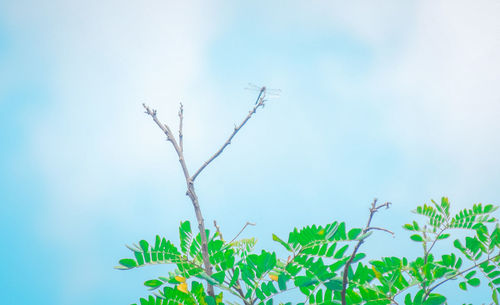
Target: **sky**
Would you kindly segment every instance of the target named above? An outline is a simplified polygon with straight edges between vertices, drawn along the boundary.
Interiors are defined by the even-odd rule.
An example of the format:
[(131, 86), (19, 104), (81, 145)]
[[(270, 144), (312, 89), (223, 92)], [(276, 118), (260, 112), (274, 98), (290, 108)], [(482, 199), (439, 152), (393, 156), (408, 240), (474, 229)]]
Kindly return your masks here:
[[(142, 102), (157, 110), (160, 119), (177, 131), (179, 102), (184, 104), (185, 155), (192, 173), (218, 149), (252, 106), (258, 93), (244, 88), (250, 83), (281, 89), (281, 96), (269, 100), (242, 129), (225, 152), (204, 170), (196, 185), (207, 227), (215, 218), (226, 236), (234, 236), (248, 220), (257, 224), (244, 232), (244, 237), (257, 236), (261, 248), (280, 249), (271, 239), (271, 232), (283, 237), (295, 227), (341, 220), (352, 226), (364, 226), (372, 198), (393, 202), (391, 208), (377, 215), (374, 222), (396, 232), (396, 238), (379, 233), (364, 245), (371, 258), (396, 255), (412, 255), (421, 249), (399, 228), (413, 217), (411, 212), (416, 206), (447, 195), (455, 211), (478, 202), (500, 204), (500, 95), (497, 87), (500, 80), (500, 1), (492, 0), (468, 1), (218, 1), (32, 1), (0, 1), (0, 237), (2, 241), (0, 281), (2, 304), (129, 304), (148, 294), (142, 283), (169, 270), (161, 267), (124, 272), (113, 269), (118, 260), (131, 254), (124, 246), (159, 234), (176, 241), (179, 221), (194, 219), (181, 170), (170, 143), (142, 109)], [(484, 288), (461, 294), (452, 283), (450, 303), (469, 302), (476, 304), (488, 301)]]

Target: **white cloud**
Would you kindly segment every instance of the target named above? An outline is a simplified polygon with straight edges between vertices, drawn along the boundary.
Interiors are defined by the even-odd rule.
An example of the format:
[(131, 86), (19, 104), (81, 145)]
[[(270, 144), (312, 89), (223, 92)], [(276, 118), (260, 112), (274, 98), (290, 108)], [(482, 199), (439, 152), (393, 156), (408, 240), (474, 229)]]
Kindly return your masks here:
[[(112, 196), (122, 193), (125, 188), (132, 194), (134, 188), (143, 188), (149, 184), (164, 186), (168, 182), (183, 190), (182, 181), (178, 182), (181, 173), (172, 150), (159, 130), (143, 112), (141, 103), (146, 102), (158, 109), (161, 118), (177, 127), (177, 109), (179, 100), (201, 76), (205, 51), (217, 29), (218, 12), (215, 4), (201, 1), (17, 1), (4, 5), (3, 15), (10, 28), (26, 34), (19, 36), (30, 40), (21, 42), (26, 48), (34, 48), (48, 63), (49, 70), (43, 72), (49, 86), (50, 102), (42, 113), (32, 113), (33, 135), (31, 152), (43, 172), (50, 202), (44, 209), (46, 215), (39, 215), (41, 234), (44, 239), (64, 245), (69, 254), (72, 250), (91, 245), (103, 223), (109, 223), (111, 215), (119, 213), (125, 222), (140, 210), (148, 208), (147, 203), (140, 207), (133, 206), (138, 199)], [(170, 215), (178, 222), (178, 213), (191, 212), (191, 207), (187, 204), (171, 210)], [(160, 224), (168, 207), (159, 207), (160, 211), (152, 215), (152, 222)], [(197, 127), (191, 121), (184, 132), (193, 134)], [(177, 197), (188, 203), (181, 191)], [(160, 200), (161, 196), (175, 196), (168, 194), (160, 194), (154, 198)]]
[[(170, 158), (158, 173), (166, 182), (175, 183), (175, 175), (163, 175), (164, 171), (179, 172), (172, 149), (161, 140), (162, 136), (141, 111), (139, 101), (147, 101), (158, 108), (164, 122), (177, 122), (176, 111), (178, 98), (186, 95), (202, 75), (204, 52), (217, 28), (218, 12), (216, 7), (199, 2), (168, 2), (156, 1), (147, 3), (109, 1), (102, 3), (53, 1), (49, 4), (16, 2), (11, 4), (8, 13), (10, 22), (17, 27), (30, 30), (51, 63), (52, 69), (48, 74), (55, 99), (47, 112), (40, 115), (33, 150), (51, 183), (55, 204), (54, 208), (61, 221), (73, 222), (66, 217), (69, 210), (90, 213), (112, 210), (114, 206), (102, 207), (100, 198), (106, 197), (111, 189), (119, 189), (143, 176), (150, 182), (155, 180), (149, 177), (164, 156)], [(498, 35), (498, 3), (494, 1), (469, 2), (419, 2), (415, 4), (402, 4), (396, 1), (347, 5), (343, 2), (320, 2), (294, 7), (301, 9), (303, 21), (342, 28), (373, 46), (378, 62), (376, 72), (365, 86), (370, 86), (373, 93), (398, 99), (396, 104), (390, 104), (386, 123), (393, 133), (394, 141), (404, 149), (411, 162), (419, 158), (417, 150), (438, 151), (441, 158), (449, 158), (457, 165), (460, 179), (471, 175), (483, 177), (474, 181), (478, 186), (492, 177), (484, 174), (500, 167), (500, 161), (495, 157), (500, 151), (500, 141), (494, 132), (500, 127), (495, 117), (500, 111), (499, 96), (495, 87), (499, 80)], [(210, 140), (202, 127), (206, 120), (195, 116), (202, 114), (209, 119), (211, 94), (198, 93), (189, 94), (209, 102), (196, 104), (197, 111), (186, 126), (193, 143), (204, 145)], [(287, 16), (274, 16), (287, 25)], [(42, 32), (32, 30), (39, 27), (46, 29)], [(61, 201), (74, 203), (61, 206)], [(356, 91), (351, 85), (345, 90)]]
[(431, 153), (443, 161), (454, 165), (455, 176), (450, 183), (450, 190), (462, 195), (490, 188), (492, 179), (498, 178), (497, 174), (500, 170), (500, 140), (498, 136), (500, 107), (500, 94), (498, 90), (500, 62), (500, 21), (497, 17), (500, 12), (500, 4), (496, 1), (479, 1), (475, 2), (455, 1), (426, 1), (419, 4), (414, 28), (404, 50), (396, 57), (387, 58), (381, 63), (382, 71), (374, 76), (373, 87), (385, 88), (385, 94), (390, 94), (399, 99), (387, 118), (389, 126), (394, 126), (395, 141), (403, 146), (409, 156), (416, 157), (423, 152), (422, 156)]
[[(146, 102), (157, 109), (162, 120), (170, 123), (177, 129), (177, 109), (180, 97), (211, 97), (210, 93), (191, 92), (193, 84), (203, 82), (205, 50), (217, 31), (219, 17), (216, 3), (200, 1), (112, 1), (18, 1), (2, 4), (3, 10), (1, 14), (13, 33), (23, 33), (14, 38), (18, 44), (42, 56), (49, 70), (41, 72), (49, 86), (50, 102), (41, 113), (32, 113), (29, 117), (33, 127), (31, 152), (42, 170), (48, 198), (43, 215), (38, 215), (39, 224), (35, 224), (43, 241), (64, 251), (62, 256), (87, 263), (74, 269), (84, 273), (78, 282), (63, 282), (61, 289), (61, 303), (67, 304), (102, 285), (109, 273), (94, 266), (110, 263), (106, 254), (95, 250), (102, 241), (103, 232), (121, 232), (135, 230), (129, 226), (131, 222), (141, 224), (142, 230), (175, 228), (179, 220), (193, 212), (185, 195), (180, 170), (174, 152), (154, 123), (143, 112), (141, 103)], [(191, 114), (186, 120), (185, 132), (196, 139), (203, 135), (197, 119)], [(164, 189), (169, 182), (169, 189), (179, 190), (179, 194), (155, 194), (141, 202), (132, 196), (144, 196), (151, 189)], [(161, 202), (166, 199), (170, 202), (183, 202), (175, 207), (150, 202)], [(210, 114), (210, 108), (200, 103), (197, 108)], [(62, 276), (77, 272), (66, 270)], [(186, 105), (187, 113), (194, 107)]]
[[(215, 140), (204, 128), (210, 118), (222, 118), (225, 110), (212, 108), (215, 93), (203, 88), (192, 90), (195, 84), (211, 82), (203, 79), (205, 49), (216, 33), (220, 19), (218, 7), (205, 2), (159, 1), (142, 2), (120, 1), (53, 1), (47, 3), (28, 1), (15, 1), (7, 5), (6, 16), (12, 26), (30, 32), (34, 44), (41, 49), (50, 63), (47, 75), (54, 103), (34, 121), (33, 152), (45, 173), (52, 201), (43, 224), (52, 237), (71, 245), (76, 234), (78, 242), (91, 245), (97, 229), (96, 224), (118, 208), (123, 217), (130, 219), (136, 208), (110, 198), (114, 192), (140, 186), (137, 182), (159, 184), (170, 183), (183, 190), (180, 172), (174, 153), (159, 131), (142, 112), (139, 102), (146, 101), (159, 110), (162, 121), (171, 122), (176, 128), (178, 99), (184, 96), (195, 102), (186, 106), (186, 133), (190, 135), (191, 157), (200, 161), (206, 157), (207, 150), (198, 151), (193, 143), (199, 146), (224, 140), (224, 134)], [(430, 153), (456, 166), (456, 177), (450, 182), (449, 189), (467, 191), (466, 186), (481, 189), (500, 171), (500, 138), (496, 135), (499, 129), (500, 97), (496, 88), (500, 80), (498, 1), (461, 2), (429, 1), (410, 4), (399, 1), (381, 1), (355, 4), (337, 1), (308, 3), (288, 8), (296, 13), (269, 16), (285, 27), (296, 21), (290, 19), (299, 15), (305, 26), (331, 26), (342, 29), (364, 41), (375, 50), (376, 64), (372, 78), (363, 84), (341, 83), (349, 93), (370, 92), (376, 97), (397, 100), (380, 106), (387, 116), (385, 123), (394, 143), (401, 147), (409, 162), (421, 163)], [(298, 122), (307, 132), (311, 122), (296, 109), (303, 121)], [(191, 214), (191, 207), (187, 204), (174, 212)], [(161, 217), (166, 211), (156, 211), (152, 217)], [(210, 122), (213, 129), (222, 122)], [(291, 146), (282, 148), (284, 155)]]
[(216, 27), (217, 13), (214, 6), (202, 2), (154, 1), (150, 2), (120, 1), (91, 2), (85, 1), (52, 1), (48, 3), (14, 3), (10, 5), (9, 18), (14, 27), (29, 30), (50, 63), (51, 70), (46, 73), (53, 99), (46, 112), (39, 115), (34, 140), (33, 152), (40, 162), (53, 190), (53, 194), (66, 200), (91, 203), (118, 184), (150, 171), (165, 154), (171, 153), (170, 149), (142, 111), (140, 103), (145, 101), (158, 108), (163, 119), (167, 122), (177, 122), (176, 112), (179, 98), (200, 76), (205, 47), (213, 35)]
[(500, 2), (493, 0), (473, 1), (417, 1), (413, 2), (391, 1), (360, 1), (347, 3), (340, 1), (318, 1), (300, 6), (303, 27), (347, 34), (354, 40), (370, 49), (367, 65), (361, 76), (354, 79), (348, 76), (353, 67), (326, 53), (318, 61), (322, 84), (336, 100), (343, 97), (367, 100), (364, 109), (373, 108), (376, 112), (372, 116), (384, 119), (376, 124), (382, 126), (383, 138), (400, 150), (398, 154), (404, 157), (405, 167), (399, 175), (409, 175), (398, 180), (402, 183), (412, 183), (416, 178), (425, 179), (425, 190), (420, 188), (420, 193), (438, 195), (446, 194), (453, 198), (464, 199), (460, 204), (470, 204), (472, 200), (500, 200), (494, 189), (500, 173), (500, 140), (497, 133), (500, 128), (500, 94), (498, 88), (500, 81)]

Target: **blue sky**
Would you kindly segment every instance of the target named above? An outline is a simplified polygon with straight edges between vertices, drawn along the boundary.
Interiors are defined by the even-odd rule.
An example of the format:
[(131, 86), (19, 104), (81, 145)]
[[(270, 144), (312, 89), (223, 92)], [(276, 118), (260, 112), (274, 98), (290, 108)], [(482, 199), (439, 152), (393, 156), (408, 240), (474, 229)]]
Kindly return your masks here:
[[(159, 233), (176, 241), (179, 221), (195, 218), (185, 193), (182, 174), (171, 146), (141, 109), (142, 101), (157, 109), (161, 120), (176, 129), (178, 104), (181, 100), (185, 108), (185, 149), (189, 167), (192, 172), (218, 148), (252, 105), (257, 93), (243, 89), (251, 82), (281, 89), (283, 93), (255, 115), (220, 158), (199, 177), (197, 188), (208, 225), (216, 218), (226, 236), (235, 235), (246, 221), (258, 223), (245, 234), (258, 237), (261, 247), (273, 247), (271, 232), (283, 236), (295, 226), (344, 220), (354, 225), (363, 226), (372, 197), (393, 202), (393, 207), (377, 216), (376, 222), (398, 232), (396, 239), (380, 234), (365, 246), (374, 256), (411, 254), (419, 248), (399, 229), (415, 206), (446, 195), (457, 209), (478, 202), (500, 204), (500, 157), (500, 96), (498, 92), (500, 61), (500, 7), (496, 1), (384, 1), (372, 2), (308, 1), (245, 2), (161, 1), (0, 1), (0, 181), (2, 260), (4, 265), (0, 277), (2, 304), (128, 304), (147, 294), (141, 283), (167, 270), (159, 268), (122, 272), (111, 269), (119, 259), (130, 254), (124, 246)], [(484, 289), (452, 296), (452, 302), (482, 302)]]

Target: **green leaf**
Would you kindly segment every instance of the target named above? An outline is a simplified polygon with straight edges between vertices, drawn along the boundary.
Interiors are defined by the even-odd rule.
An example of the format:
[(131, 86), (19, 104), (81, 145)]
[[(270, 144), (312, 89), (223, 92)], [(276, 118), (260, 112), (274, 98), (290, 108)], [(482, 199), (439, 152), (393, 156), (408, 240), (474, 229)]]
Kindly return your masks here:
[(205, 280), (211, 284), (211, 285), (215, 285), (219, 283), (213, 278), (209, 276), (204, 272), (202, 272), (198, 274), (195, 276), (201, 279)]
[[(137, 267), (137, 263), (136, 260), (132, 259), (123, 259), (119, 261), (119, 265), (120, 264), (128, 269), (133, 269), (131, 268)], [(122, 268), (118, 267), (116, 267), (120, 269)]]
[(234, 286), (236, 283), (238, 279), (240, 272), (239, 268), (236, 268), (234, 271), (234, 273), (229, 285), (230, 288)]
[(475, 238), (467, 237), (466, 238), (466, 245), (467, 249), (471, 251), (472, 253), (476, 253), (481, 247), (481, 244), (479, 240)]
[(353, 263), (355, 263), (361, 260), (366, 257), (366, 254), (364, 253), (357, 253), (354, 258), (352, 262)]
[(213, 278), (221, 284), (224, 282), (225, 276), (225, 271), (222, 271), (212, 274), (212, 278)]
[(180, 223), (179, 230), (180, 242), (181, 250), (184, 254), (188, 253), (190, 248), (193, 241), (193, 235), (191, 229), (190, 223), (189, 221), (185, 221)]
[(206, 295), (208, 296), (205, 296), (205, 302), (209, 305), (216, 305), (217, 303), (214, 297), (210, 296)]
[(414, 226), (410, 224), (406, 224), (402, 226), (404, 227), (403, 228), (410, 231), (415, 231), (414, 227), (412, 227)]
[(412, 302), (411, 294), (409, 293), (407, 293), (404, 300), (404, 304), (407, 305), (413, 305)]
[(277, 236), (278, 235), (272, 234), (272, 238), (273, 240), (278, 242), (285, 247), (288, 251), (292, 251), (292, 250), (289, 244), (284, 241)]
[(424, 305), (437, 305), (444, 304), (446, 301), (446, 297), (443, 296), (438, 294), (430, 294), (427, 299), (423, 304)]
[(472, 286), (476, 287), (480, 285), (480, 280), (477, 278), (473, 278), (469, 280), (468, 279), (467, 283)]
[(260, 300), (264, 300), (265, 299), (265, 295), (263, 293), (260, 288), (256, 288), (255, 291), (256, 295)]
[(345, 245), (337, 251), (334, 256), (335, 259), (339, 259), (343, 257), (344, 254), (348, 247), (348, 245)]
[(411, 235), (410, 238), (412, 240), (418, 242), (422, 242), (425, 240), (422, 238), (423, 237), (417, 234), (413, 234), (415, 235)]
[(143, 251), (144, 252), (148, 252), (149, 250), (149, 244), (146, 240), (143, 240), (139, 241), (139, 244), (141, 248)]
[(300, 287), (304, 287), (312, 285), (318, 283), (318, 280), (311, 278), (307, 276), (297, 276), (294, 282), (295, 286)]
[(422, 299), (425, 291), (422, 289), (420, 290), (416, 293), (416, 294), (414, 298), (414, 304), (412, 305), (418, 305), (422, 304)]
[(288, 276), (284, 274), (280, 274), (278, 277), (278, 286), (281, 291), (285, 291), (287, 288), (286, 283), (289, 279), (289, 277)]
[(466, 280), (467, 279), (471, 279), (473, 275), (474, 276), (476, 273), (476, 271), (474, 270), (470, 272), (465, 275)]
[(459, 250), (464, 251), (465, 249), (464, 247), (458, 239), (456, 239), (453, 244), (455, 245), (453, 246)]
[(326, 287), (327, 288), (333, 291), (338, 291), (342, 290), (342, 286), (343, 282), (342, 279), (341, 279), (336, 278), (324, 283)]
[(444, 211), (447, 216), (449, 215), (449, 211), (450, 205), (449, 201), (447, 197), (442, 197), (441, 203), (441, 207), (442, 207)]
[(465, 291), (467, 290), (467, 286), (465, 282), (460, 282), (459, 284), (459, 288)]
[(437, 239), (440, 240), (446, 239), (446, 238), (450, 237), (450, 234), (447, 233), (439, 235)]
[(500, 283), (500, 278), (497, 278), (493, 280), (492, 283), (496, 285), (499, 285)]
[(363, 230), (358, 228), (355, 228), (351, 229), (348, 233), (348, 239), (353, 240), (357, 238), (362, 231)]
[(144, 283), (145, 286), (155, 289), (161, 286), (163, 283), (162, 281), (154, 279), (155, 280), (149, 280)]
[(144, 258), (141, 252), (134, 252), (134, 256), (136, 257), (137, 263), (139, 265), (143, 265), (144, 263)]

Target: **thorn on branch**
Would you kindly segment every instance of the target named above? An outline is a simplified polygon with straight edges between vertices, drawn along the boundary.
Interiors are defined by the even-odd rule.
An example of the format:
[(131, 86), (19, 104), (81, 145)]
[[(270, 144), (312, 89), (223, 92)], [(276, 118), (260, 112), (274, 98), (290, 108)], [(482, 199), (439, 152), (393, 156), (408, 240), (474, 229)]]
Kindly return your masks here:
[(214, 220), (214, 225), (216, 229), (216, 231), (220, 237), (221, 241), (224, 241), (222, 234), (220, 230), (220, 228), (217, 224), (216, 220)]

